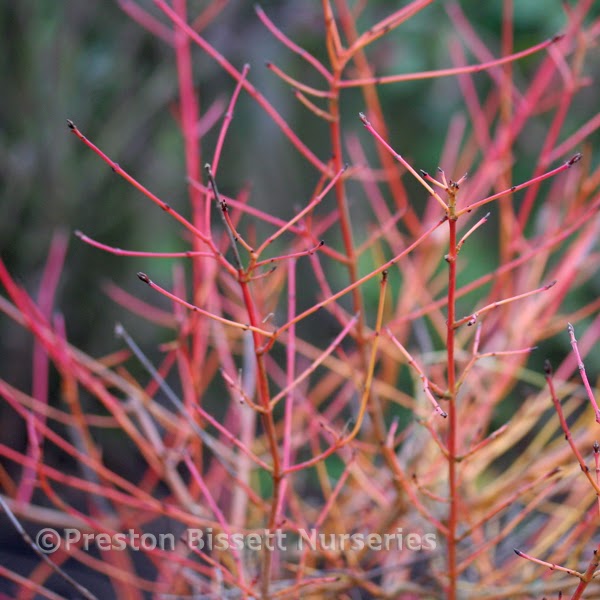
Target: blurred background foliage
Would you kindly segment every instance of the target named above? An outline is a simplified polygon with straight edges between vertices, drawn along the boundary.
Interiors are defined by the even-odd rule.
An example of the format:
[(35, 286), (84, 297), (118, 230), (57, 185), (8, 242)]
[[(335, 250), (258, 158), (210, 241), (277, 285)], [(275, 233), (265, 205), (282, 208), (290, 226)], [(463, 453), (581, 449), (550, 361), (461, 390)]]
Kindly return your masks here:
[[(148, 271), (157, 281), (169, 282), (173, 261), (115, 257), (83, 244), (71, 234), (76, 228), (107, 244), (128, 249), (169, 251), (186, 249), (181, 230), (67, 132), (66, 118), (72, 119), (89, 138), (151, 190), (185, 214), (189, 215), (182, 146), (177, 124), (177, 81), (172, 47), (139, 27), (111, 0), (33, 2), (25, 0), (0, 2), (2, 100), (0, 104), (0, 169), (1, 189), (0, 251), (10, 270), (31, 293), (36, 293), (52, 236), (59, 230), (69, 235), (69, 248), (55, 306), (65, 315), (69, 340), (96, 357), (121, 347), (112, 332), (116, 321), (123, 322), (141, 346), (150, 346), (163, 334), (107, 299), (102, 286), (111, 280), (128, 291), (157, 305), (162, 300), (137, 281), (136, 271)], [(316, 182), (315, 174), (255, 103), (242, 93), (228, 138), (218, 178), (222, 193), (236, 194), (243, 185), (251, 188), (251, 202), (284, 218), (306, 202)], [(260, 23), (250, 1), (231, 0), (203, 34), (237, 67), (250, 63), (250, 78), (320, 158), (328, 158), (329, 142), (321, 122), (294, 100), (291, 90), (263, 66), (269, 59), (296, 78), (319, 86), (319, 79), (307, 64), (279, 44)], [(455, 79), (434, 80), (382, 86), (381, 97), (393, 144), (417, 166), (429, 170), (437, 166), (451, 116), (465, 108)], [(372, 46), (367, 53), (378, 74), (404, 73), (451, 66), (447, 44), (458, 37), (446, 12), (449, 2), (439, 1)], [(274, 0), (260, 3), (268, 15), (286, 34), (326, 63), (320, 0)], [(521, 49), (559, 33), (565, 22), (560, 0), (515, 0), (515, 49)], [(27, 392), (30, 385), (31, 340), (2, 317), (0, 321), (0, 375)], [(195, 49), (195, 72), (203, 112), (225, 107), (235, 84), (208, 56)], [(463, 0), (459, 4), (492, 52), (499, 56), (502, 1)], [(523, 153), (514, 171), (517, 180), (530, 174), (544, 134), (542, 118), (516, 149)], [(357, 112), (363, 109), (360, 91), (348, 90), (342, 97), (343, 131), (363, 135)], [(596, 89), (581, 92), (566, 127), (571, 131), (586, 120), (597, 103)], [(385, 0), (369, 0), (357, 26), (365, 29), (399, 5)], [(487, 272), (496, 259), (486, 252), (485, 240), (472, 240), (479, 245), (471, 273)], [(214, 126), (202, 139), (202, 160), (210, 162), (218, 128)], [(524, 80), (541, 57), (536, 55), (515, 65), (516, 78)], [(189, 15), (197, 14), (209, 1), (189, 1)], [(350, 198), (352, 211), (360, 217), (362, 197)], [(481, 91), (489, 84), (485, 73), (474, 78)], [(158, 16), (151, 0), (139, 0), (139, 4)], [(357, 240), (367, 235), (355, 220)], [(344, 274), (332, 284), (344, 285)], [(598, 60), (587, 69), (598, 71)], [(566, 333), (561, 347), (568, 349)]]

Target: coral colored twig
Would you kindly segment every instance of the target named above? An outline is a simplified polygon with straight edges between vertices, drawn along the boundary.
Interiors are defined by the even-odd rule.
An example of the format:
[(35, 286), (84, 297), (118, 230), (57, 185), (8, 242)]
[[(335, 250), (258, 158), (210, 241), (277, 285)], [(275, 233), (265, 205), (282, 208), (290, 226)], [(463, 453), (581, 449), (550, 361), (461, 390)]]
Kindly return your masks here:
[(295, 90), (299, 90), (309, 95), (320, 98), (328, 98), (332, 97), (332, 93), (330, 91), (320, 90), (302, 83), (293, 78), (284, 72), (275, 64), (270, 61), (266, 63), (266, 67)]
[(254, 270), (263, 266), (268, 266), (274, 263), (288, 260), (295, 259), (306, 256), (311, 256), (320, 249), (324, 246), (324, 241), (320, 241), (317, 245), (310, 249), (282, 255), (256, 262), (253, 266), (251, 270)]
[(574, 575), (581, 578), (581, 574), (574, 570), (552, 563), (538, 559), (517, 549), (514, 549), (515, 554), (532, 562), (546, 567), (553, 571), (559, 571), (564, 572), (570, 575)]
[(483, 314), (495, 308), (530, 296), (547, 290), (553, 287), (557, 281), (553, 281), (537, 289), (502, 300), (494, 302), (455, 322), (453, 327), (457, 328), (466, 323), (469, 326), (474, 325), (479, 317)]
[(381, 76), (343, 80), (339, 84), (341, 88), (356, 87), (371, 84), (385, 84), (428, 79), (459, 75), (479, 72), (510, 63), (540, 51), (556, 43), (563, 38), (559, 35), (550, 39), (517, 53), (498, 59), (474, 65), (469, 66), (428, 71), (422, 71), (414, 73), (398, 75)]
[(346, 170), (345, 166), (332, 178), (322, 192), (315, 197), (305, 208), (300, 211), (276, 232), (267, 238), (259, 247), (256, 251), (256, 256), (260, 256), (265, 249), (284, 233), (313, 210), (316, 206), (322, 202), (325, 197), (341, 178)]
[(118, 256), (127, 256), (161, 258), (188, 258), (201, 256), (211, 258), (217, 258), (212, 252), (201, 251), (165, 252), (135, 251), (122, 249), (104, 244), (95, 240), (78, 230), (73, 233), (81, 240), (92, 246)]
[(309, 110), (318, 117), (324, 120), (329, 122), (333, 122), (335, 118), (332, 114), (325, 110), (320, 108), (307, 98), (302, 92), (298, 90), (294, 90), (294, 96)]
[(488, 203), (511, 194), (515, 192), (554, 176), (568, 169), (576, 163), (582, 158), (582, 154), (576, 154), (560, 166), (550, 171), (521, 184), (509, 188), (467, 206), (456, 212), (458, 217), (459, 216), (472, 211)]
[(250, 64), (245, 64), (241, 72), (240, 78), (236, 85), (229, 104), (226, 110), (213, 155), (212, 165), (213, 175), (217, 174), (224, 142), (226, 137), (229, 126), (233, 118), (234, 108), (237, 102), (242, 87), (242, 83), (246, 78), (250, 68)]
[(457, 244), (457, 253), (459, 253), (462, 247), (466, 240), (474, 231), (487, 222), (490, 215), (490, 213), (488, 213), (465, 233), (461, 239)]
[(580, 354), (573, 327), (570, 322), (568, 325), (568, 329), (570, 337), (570, 342), (577, 359), (578, 367), (589, 400), (594, 410), (596, 417), (596, 421), (600, 424), (600, 409), (598, 405), (588, 379), (583, 361)]
[(252, 331), (261, 335), (271, 338), (273, 337), (273, 333), (248, 324), (244, 324), (224, 318), (191, 304), (169, 292), (151, 280), (145, 273), (139, 272), (137, 277), (152, 288), (173, 301), (193, 311), (203, 315), (213, 320), (232, 327), (246, 331)]
[[(189, 455), (188, 453), (184, 458), (184, 462), (197, 485), (201, 491), (206, 502), (218, 521), (222, 529), (227, 535), (231, 536), (231, 528), (225, 516), (215, 500), (204, 479)], [(239, 552), (234, 546), (231, 550), (237, 569), (237, 573), (243, 586), (246, 586), (244, 569)]]
[(462, 455), (457, 458), (457, 460), (462, 461), (477, 453), (480, 450), (485, 447), (505, 433), (508, 429), (510, 423), (506, 423), (494, 431), (484, 439), (477, 443), (472, 448)]
[(573, 453), (577, 459), (581, 469), (594, 489), (596, 494), (600, 496), (600, 485), (595, 481), (590, 472), (589, 468), (585, 463), (584, 459), (574, 442), (570, 429), (564, 416), (560, 402), (556, 394), (552, 378), (552, 366), (547, 359), (544, 365), (545, 377), (550, 392), (551, 398), (560, 421), (561, 427), (570, 446)]
[(387, 326), (385, 330), (388, 336), (406, 359), (411, 367), (417, 372), (421, 380), (424, 392), (434, 408), (436, 413), (445, 418), (447, 417), (447, 413), (441, 408), (438, 402), (434, 397), (431, 391), (431, 384), (418, 364), (411, 355), (404, 347)]
[(233, 274), (235, 275), (235, 270), (221, 256), (211, 239), (208, 237), (193, 224), (181, 215), (167, 203), (163, 201), (137, 181), (82, 134), (71, 120), (67, 120), (68, 126), (73, 133), (75, 135), (107, 163), (113, 170), (127, 181), (163, 210), (170, 215), (187, 229), (195, 236), (210, 247), (211, 251), (217, 256), (223, 266)]
[(390, 32), (428, 6), (435, 0), (416, 0), (389, 15), (371, 27), (357, 39), (352, 44), (347, 51), (348, 58), (353, 55), (363, 48)]
[(448, 207), (442, 199), (416, 170), (399, 154), (387, 143), (375, 129), (363, 113), (359, 113), (359, 116), (365, 127), (386, 149), (389, 153), (405, 167), (417, 180), (428, 191), (431, 196), (433, 196), (446, 213), (448, 211)]
[(297, 54), (303, 59), (311, 65), (328, 81), (332, 80), (332, 76), (325, 66), (314, 56), (299, 46), (281, 31), (270, 19), (259, 5), (255, 5), (255, 11), (262, 22), (276, 38), (293, 52)]

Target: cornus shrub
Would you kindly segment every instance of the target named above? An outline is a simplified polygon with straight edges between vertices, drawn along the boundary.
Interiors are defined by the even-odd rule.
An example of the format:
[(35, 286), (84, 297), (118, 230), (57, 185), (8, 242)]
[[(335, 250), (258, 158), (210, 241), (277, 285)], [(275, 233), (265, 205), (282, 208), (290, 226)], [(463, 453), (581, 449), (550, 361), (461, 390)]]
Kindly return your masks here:
[[(63, 316), (55, 316), (54, 294), (65, 257), (66, 239), (58, 235), (51, 246), (39, 290), (25, 290), (0, 262), (0, 310), (33, 338), (32, 389), (20, 390), (0, 379), (3, 408), (21, 421), (28, 437), (22, 447), (1, 443), (1, 505), (11, 527), (37, 558), (34, 568), (0, 566), (7, 597), (228, 598), (598, 598), (600, 486), (599, 410), (593, 385), (593, 349), (600, 335), (597, 297), (600, 171), (592, 140), (600, 124), (590, 54), (600, 33), (600, 22), (591, 1), (564, 3), (561, 33), (517, 48), (513, 40), (519, 24), (510, 1), (502, 3), (500, 31), (484, 34), (455, 3), (444, 3), (434, 17), (451, 26), (446, 63), (430, 71), (389, 71), (404, 31), (435, 8), (433, 0), (417, 0), (395, 9), (369, 2), (323, 1), (317, 41), (305, 50), (260, 6), (251, 25), (263, 27), (285, 67), (266, 56), (268, 73), (310, 119), (310, 131), (252, 81), (257, 65), (236, 64), (210, 35), (228, 19), (224, 2), (155, 1), (153, 6), (122, 0), (122, 9), (141, 27), (171, 46), (177, 85), (174, 115), (182, 135), (189, 206), (185, 208), (147, 187), (116, 153), (86, 134), (86, 123), (67, 121), (74, 145), (114, 171), (114, 184), (128, 197), (138, 195), (181, 229), (180, 249), (160, 253), (149, 239), (146, 248), (113, 247), (90, 231), (76, 232), (78, 241), (102, 252), (137, 258), (145, 265), (125, 289), (110, 287), (112, 299), (163, 339), (154, 349), (117, 323), (113, 354), (96, 358), (70, 344)], [(284, 199), (258, 197), (223, 156), (243, 131), (235, 122), (241, 107), (282, 146), (287, 144), (312, 194), (298, 195), (290, 183)], [(398, 110), (385, 94), (419, 80), (430, 86), (431, 120), (445, 114), (436, 155), (417, 163), (418, 148), (394, 126)], [(211, 63), (228, 76), (225, 103), (205, 107), (206, 87), (194, 71), (196, 62)], [(265, 146), (243, 160), (276, 173), (279, 151)], [(118, 449), (132, 468), (124, 472), (105, 459), (107, 448)], [(450, 93), (460, 100), (450, 114), (443, 110)]]

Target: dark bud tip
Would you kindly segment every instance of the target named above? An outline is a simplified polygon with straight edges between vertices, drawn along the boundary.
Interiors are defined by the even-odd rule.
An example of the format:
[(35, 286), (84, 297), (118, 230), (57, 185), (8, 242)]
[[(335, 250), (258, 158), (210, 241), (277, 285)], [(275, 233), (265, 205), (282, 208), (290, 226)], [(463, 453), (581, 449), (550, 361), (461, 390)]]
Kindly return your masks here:
[(551, 43), (555, 43), (561, 40), (565, 37), (565, 34), (557, 34), (551, 38)]
[(137, 275), (140, 280), (148, 284), (150, 284), (150, 280), (148, 276), (144, 273), (142, 272), (138, 272)]
[(594, 452), (596, 453), (596, 454), (600, 452), (600, 446), (596, 440), (593, 445)]
[(419, 170), (422, 176), (425, 177), (429, 177), (429, 174), (425, 171), (421, 169)]
[(513, 548), (513, 550), (518, 556), (522, 556), (522, 552), (519, 550), (515, 548)]
[(544, 371), (547, 376), (551, 376), (552, 374), (552, 366), (549, 360), (547, 359), (545, 359), (544, 364)]
[(582, 154), (580, 153), (576, 153), (567, 163), (569, 167), (571, 166), (582, 159)]
[(75, 129), (75, 126), (72, 120), (67, 119), (67, 124), (70, 129), (73, 130)]
[(321, 247), (325, 245), (325, 241), (323, 240), (321, 240), (318, 245), (318, 247)]

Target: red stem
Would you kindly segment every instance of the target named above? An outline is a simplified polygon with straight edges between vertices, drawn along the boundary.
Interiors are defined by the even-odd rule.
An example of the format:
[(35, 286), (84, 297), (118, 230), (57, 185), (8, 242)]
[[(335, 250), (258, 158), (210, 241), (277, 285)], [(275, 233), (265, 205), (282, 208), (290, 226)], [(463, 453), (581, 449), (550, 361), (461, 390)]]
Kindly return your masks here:
[[(449, 250), (447, 258), (449, 265), (448, 290), (447, 333), (447, 377), (449, 401), (448, 410), (448, 429), (446, 446), (448, 453), (449, 503), (449, 512), (447, 542), (448, 546), (448, 573), (449, 581), (447, 595), (448, 600), (455, 600), (456, 596), (457, 574), (456, 535), (458, 511), (457, 468), (456, 458), (458, 430), (456, 404), (456, 371), (454, 351), (455, 341), (455, 326), (456, 262), (457, 254), (456, 217), (451, 214), (448, 221), (449, 227)], [(454, 207), (452, 203), (450, 209), (452, 214)]]

